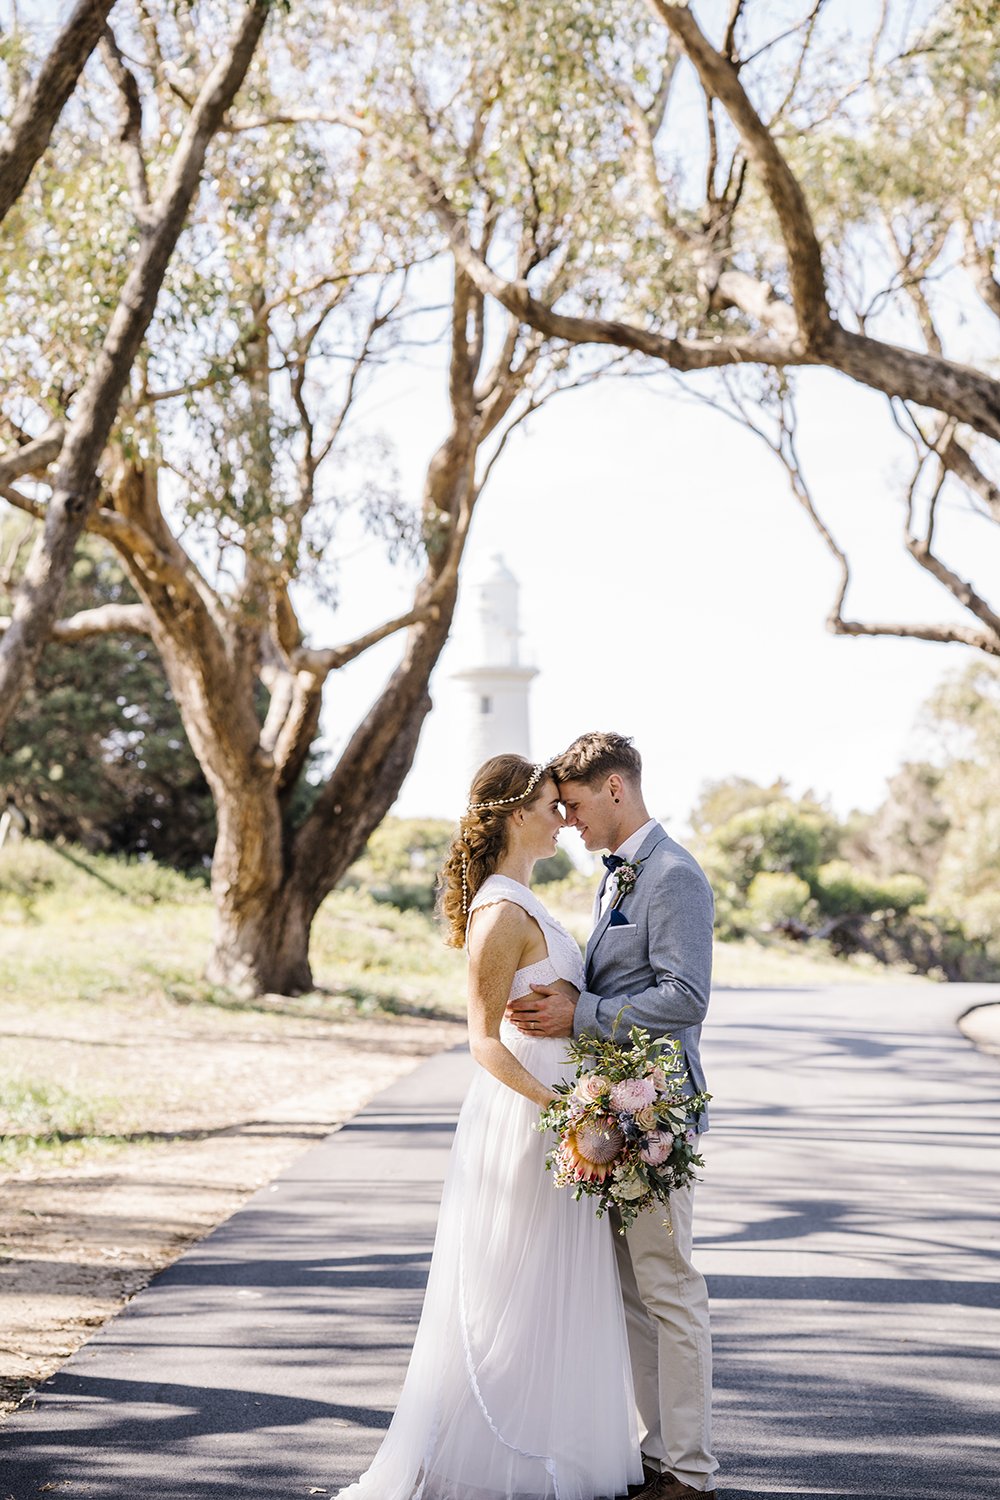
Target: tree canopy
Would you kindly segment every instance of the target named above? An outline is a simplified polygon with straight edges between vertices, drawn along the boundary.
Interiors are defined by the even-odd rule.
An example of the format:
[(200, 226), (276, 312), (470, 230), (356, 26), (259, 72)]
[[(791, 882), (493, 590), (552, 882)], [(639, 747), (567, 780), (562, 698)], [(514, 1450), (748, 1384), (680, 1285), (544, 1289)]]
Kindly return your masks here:
[[(889, 1), (865, 18), (836, 0), (677, 5), (660, 0), (594, 0), (561, 9), (547, 0), (388, 0), (286, 9), (267, 0), (121, 0), (60, 41), (25, 22), (0, 47), (7, 148), (20, 162), (0, 228), (0, 316), (8, 332), (0, 359), (0, 497), (43, 523), (0, 640), (0, 730), (10, 717), (45, 644), (123, 633), (152, 642), (217, 810), (215, 978), (252, 987), (305, 987), (311, 914), (387, 812), (413, 759), (434, 666), (449, 631), (472, 513), (513, 431), (554, 394), (614, 369), (663, 369), (766, 441), (839, 570), (829, 626), (841, 635), (899, 635), (1000, 653), (1000, 608), (949, 562), (942, 512), (955, 498), (990, 528), (1000, 522), (996, 151), (1000, 124), (995, 4), (958, 0), (934, 7)], [(907, 555), (946, 592), (951, 615), (925, 622), (849, 618), (850, 559), (823, 516), (797, 446), (796, 379), (820, 367), (877, 391), (912, 450), (912, 471), (898, 498)], [(449, 412), (420, 494), (399, 494), (385, 444), (355, 420), (359, 397), (385, 366), (430, 340), (445, 356)], [(411, 603), (346, 639), (311, 639), (302, 621), (309, 599), (335, 597), (348, 516), (416, 565)], [(328, 681), (347, 661), (394, 635), (400, 662), (314, 798), (298, 798)], [(113, 548), (136, 597), (59, 613), (82, 532)], [(795, 872), (761, 865), (751, 875), (778, 900), (771, 877)], [(58, 86), (45, 95), (56, 43), (64, 47)]]

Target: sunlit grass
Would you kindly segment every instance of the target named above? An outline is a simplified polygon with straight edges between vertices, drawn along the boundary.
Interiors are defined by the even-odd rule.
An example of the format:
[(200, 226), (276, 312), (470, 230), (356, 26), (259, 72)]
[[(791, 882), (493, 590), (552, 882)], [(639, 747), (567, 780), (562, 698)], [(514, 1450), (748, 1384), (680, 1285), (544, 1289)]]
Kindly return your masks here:
[[(402, 912), (357, 890), (337, 891), (325, 902), (315, 922), (311, 954), (316, 988), (308, 994), (240, 999), (202, 977), (213, 929), (211, 899), (205, 881), (147, 864), (27, 844), (0, 850), (0, 1031), (6, 1008), (10, 1032), (0, 1048), (0, 1170), (28, 1170), (106, 1154), (140, 1140), (165, 1138), (176, 1125), (191, 1125), (209, 1079), (225, 1084), (226, 1070), (238, 1066), (240, 1044), (299, 1039), (304, 1025), (343, 1027), (354, 1020), (464, 1016), (466, 958), (443, 944), (439, 927), (419, 910)], [(778, 941), (748, 941), (716, 947), (715, 983), (728, 986), (814, 986), (901, 978), (900, 974), (860, 960), (850, 964)], [(577, 879), (544, 887), (540, 893), (583, 943), (589, 931), (592, 889)], [(173, 1067), (168, 1079), (157, 1066), (159, 1037), (174, 1048), (201, 1048), (201, 1071)]]
[[(274, 1010), (274, 1000), (242, 1002), (202, 978), (212, 932), (211, 899), (204, 880), (158, 869), (154, 864), (72, 852), (72, 858), (41, 845), (25, 844), (0, 853), (0, 994), (36, 1003), (107, 1002), (120, 997), (160, 998), (180, 1004)], [(458, 1014), (464, 1007), (464, 961), (444, 945), (432, 920), (418, 912), (400, 912), (356, 891), (339, 891), (327, 899), (314, 924), (311, 956), (317, 989), (312, 996), (285, 1002), (286, 1009), (315, 1016), (360, 1013)]]
[(20, 1070), (8, 1071), (0, 1065), (0, 1169), (15, 1171), (27, 1164), (44, 1160), (47, 1165), (66, 1165), (85, 1155), (89, 1158), (142, 1138), (142, 1133), (131, 1129), (135, 1116), (129, 1101), (87, 1085), (70, 1088), (49, 1079), (24, 1075)]

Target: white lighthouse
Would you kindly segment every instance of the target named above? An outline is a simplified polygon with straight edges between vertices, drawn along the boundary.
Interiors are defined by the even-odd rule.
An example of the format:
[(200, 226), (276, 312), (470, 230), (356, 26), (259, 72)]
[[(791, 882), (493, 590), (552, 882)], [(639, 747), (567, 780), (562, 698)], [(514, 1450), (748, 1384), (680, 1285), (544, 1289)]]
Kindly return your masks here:
[(529, 685), (538, 674), (536, 667), (522, 664), (519, 658), (519, 585), (499, 554), (494, 556), (486, 575), (474, 585), (475, 625), (471, 640), (473, 664), (453, 673), (453, 678), (464, 686), (466, 730), (466, 773), (471, 774), (484, 760), (506, 751), (530, 758)]

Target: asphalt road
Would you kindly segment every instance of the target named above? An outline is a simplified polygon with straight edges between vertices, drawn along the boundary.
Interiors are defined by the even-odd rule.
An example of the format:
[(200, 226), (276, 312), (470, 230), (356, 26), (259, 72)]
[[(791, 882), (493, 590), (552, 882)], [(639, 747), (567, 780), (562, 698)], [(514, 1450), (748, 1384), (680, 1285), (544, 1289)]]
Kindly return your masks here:
[[(1000, 1000), (1000, 987), (872, 987), (716, 992), (704, 1049), (716, 1105), (698, 1211), (700, 1255), (713, 1295), (720, 1489), (732, 1500), (754, 1495), (822, 1500), (1000, 1500), (1000, 1060), (980, 1054), (954, 1029), (955, 1016), (978, 1000)], [(367, 1465), (401, 1384), (433, 1240), (436, 1205), (453, 1122), (472, 1064), (455, 1052), (426, 1063), (295, 1165), (156, 1280), (0, 1429), (0, 1500), (33, 1500), (42, 1493), (102, 1500), (259, 1500), (330, 1494)]]

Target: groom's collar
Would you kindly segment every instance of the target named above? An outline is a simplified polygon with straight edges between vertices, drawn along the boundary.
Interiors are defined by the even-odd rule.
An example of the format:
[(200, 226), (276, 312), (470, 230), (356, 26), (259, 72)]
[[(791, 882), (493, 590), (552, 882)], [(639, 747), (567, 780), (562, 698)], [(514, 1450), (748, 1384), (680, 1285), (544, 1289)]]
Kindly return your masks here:
[(626, 861), (634, 861), (647, 838), (654, 830), (661, 831), (660, 825), (656, 819), (651, 818), (632, 834), (613, 852)]

